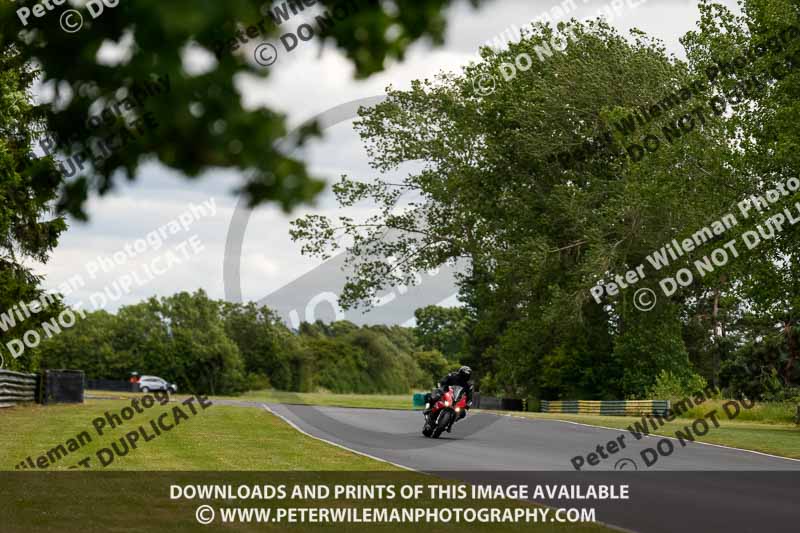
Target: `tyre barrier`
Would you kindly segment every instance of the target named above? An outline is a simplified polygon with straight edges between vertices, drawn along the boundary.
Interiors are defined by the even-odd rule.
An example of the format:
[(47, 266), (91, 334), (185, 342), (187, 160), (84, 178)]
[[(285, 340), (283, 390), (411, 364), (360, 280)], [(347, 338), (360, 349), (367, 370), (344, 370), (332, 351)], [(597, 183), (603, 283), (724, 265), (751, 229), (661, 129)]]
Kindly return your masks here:
[(670, 400), (575, 400), (549, 401), (541, 400), (541, 412), (548, 413), (589, 414), (608, 416), (616, 416), (667, 415), (670, 408)]
[(32, 402), (37, 400), (39, 389), (39, 376), (36, 374), (23, 373), (5, 370), (0, 370), (0, 408), (5, 407), (10, 407), (21, 403)]

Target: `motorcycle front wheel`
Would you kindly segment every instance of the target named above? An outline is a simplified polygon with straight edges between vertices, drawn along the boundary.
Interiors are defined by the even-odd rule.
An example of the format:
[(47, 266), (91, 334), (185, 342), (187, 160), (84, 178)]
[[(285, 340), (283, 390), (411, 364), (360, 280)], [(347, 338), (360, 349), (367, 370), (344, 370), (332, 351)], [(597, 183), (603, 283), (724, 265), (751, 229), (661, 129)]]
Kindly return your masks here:
[(425, 424), (423, 428), (422, 433), (424, 436), (429, 438), (432, 436), (434, 428), (434, 423), (431, 419), (431, 414), (425, 414)]
[(450, 423), (454, 414), (453, 410), (447, 409), (440, 414), (437, 420), (435, 428), (433, 432), (433, 438), (438, 438), (446, 430)]

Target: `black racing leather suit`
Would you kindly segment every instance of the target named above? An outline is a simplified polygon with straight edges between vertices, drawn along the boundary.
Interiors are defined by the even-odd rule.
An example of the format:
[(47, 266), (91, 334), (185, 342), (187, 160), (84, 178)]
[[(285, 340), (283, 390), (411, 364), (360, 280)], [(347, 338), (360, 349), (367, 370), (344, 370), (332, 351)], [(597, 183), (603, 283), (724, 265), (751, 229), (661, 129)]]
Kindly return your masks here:
[[(466, 379), (457, 372), (452, 372), (448, 374), (439, 382), (438, 387), (440, 391), (449, 386), (459, 386), (463, 388), (463, 392), (467, 398), (467, 408), (471, 407), (473, 396), (473, 385)], [(432, 394), (427, 394), (424, 401), (428, 404), (432, 403), (431, 398)], [(461, 419), (466, 413), (462, 411)], [(430, 406), (426, 411), (426, 412), (430, 410)], [(438, 397), (441, 394), (437, 394)]]
[(467, 403), (468, 407), (472, 405), (473, 391), (473, 387), (469, 380), (464, 378), (457, 372), (451, 372), (444, 377), (439, 383), (439, 388), (443, 389), (449, 386), (458, 386), (462, 387), (467, 397)]

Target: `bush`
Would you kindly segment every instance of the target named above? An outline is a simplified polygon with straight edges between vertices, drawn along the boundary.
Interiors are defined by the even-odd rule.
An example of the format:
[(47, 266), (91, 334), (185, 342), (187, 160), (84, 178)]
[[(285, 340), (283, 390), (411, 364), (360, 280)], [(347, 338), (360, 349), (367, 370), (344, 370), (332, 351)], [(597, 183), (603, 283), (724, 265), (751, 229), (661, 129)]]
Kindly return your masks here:
[(766, 381), (768, 385), (764, 387), (763, 399), (767, 402), (777, 402), (800, 403), (800, 387), (794, 386), (784, 386), (778, 377), (776, 369), (772, 369), (770, 378)]
[(658, 399), (675, 401), (692, 395), (698, 391), (704, 391), (707, 386), (706, 380), (701, 376), (694, 373), (690, 373), (685, 376), (678, 376), (669, 371), (662, 370), (649, 390), (647, 394), (649, 399)]
[(412, 355), (417, 364), (423, 372), (423, 376), (418, 385), (423, 388), (427, 389), (433, 386), (450, 371), (458, 368), (458, 363), (452, 363), (445, 358), (442, 353), (437, 350), (414, 352)]
[(267, 390), (273, 388), (270, 381), (269, 377), (265, 375), (256, 373), (250, 373), (247, 375), (246, 384), (247, 390)]
[(790, 401), (797, 398), (796, 384), (800, 381), (800, 369), (796, 368), (788, 378), (780, 375), (779, 370), (785, 367), (789, 356), (786, 340), (782, 335), (766, 335), (762, 340), (745, 344), (728, 360), (724, 361), (721, 368), (721, 378), (729, 395), (733, 397), (744, 397), (770, 401)]

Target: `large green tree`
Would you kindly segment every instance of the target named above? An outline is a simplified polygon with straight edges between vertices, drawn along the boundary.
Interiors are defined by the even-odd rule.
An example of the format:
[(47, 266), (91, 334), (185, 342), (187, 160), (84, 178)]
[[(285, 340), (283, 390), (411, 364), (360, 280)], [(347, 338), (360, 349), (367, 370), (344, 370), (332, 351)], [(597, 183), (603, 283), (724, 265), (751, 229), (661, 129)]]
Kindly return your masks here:
[[(11, 317), (12, 321), (4, 320), (0, 338), (0, 353), (7, 368), (30, 369), (36, 366), (30, 352), (15, 359), (5, 346), (6, 342), (20, 338), (28, 330), (39, 324), (14, 318), (14, 308), (21, 302), (27, 303), (42, 296), (41, 277), (34, 274), (29, 265), (31, 261), (46, 262), (57, 243), (59, 235), (67, 228), (64, 218), (53, 214), (58, 191), (62, 178), (51, 159), (35, 159), (30, 153), (31, 143), (41, 134), (46, 123), (44, 109), (32, 103), (31, 87), (37, 74), (15, 47), (0, 48), (0, 311)], [(35, 319), (40, 321), (50, 319), (60, 306), (57, 302), (49, 305)]]
[[(468, 258), (471, 266), (461, 280), (461, 296), (474, 318), (473, 357), (495, 386), (507, 393), (611, 396), (643, 394), (660, 369), (687, 374), (690, 362), (682, 338), (681, 307), (688, 293), (662, 299), (650, 313), (634, 307), (633, 290), (603, 296), (599, 305), (588, 294), (593, 285), (644, 263), (648, 272), (637, 288), (656, 287), (657, 280), (687, 263), (688, 257), (656, 273), (645, 258), (674, 238), (682, 239), (725, 212), (738, 192), (735, 174), (725, 165), (730, 149), (722, 119), (707, 111), (703, 119), (692, 119), (692, 126), (645, 158), (630, 159), (622, 149), (641, 138), (623, 134), (616, 124), (644, 106), (650, 106), (693, 81), (690, 65), (667, 55), (663, 45), (636, 31), (628, 40), (602, 22), (564, 28), (534, 27), (528, 37), (500, 52), (485, 50), (482, 63), (466, 67), (463, 74), (415, 82), (409, 91), (390, 90), (387, 101), (363, 112), (357, 125), (377, 171), (390, 171), (413, 159), (425, 161), (424, 169), (398, 182), (344, 179), (334, 188), (343, 208), (368, 198), (384, 208), (365, 222), (309, 216), (296, 222), (292, 236), (306, 243), (306, 252), (329, 253), (340, 242), (347, 242), (354, 273), (344, 290), (344, 304), (355, 305), (385, 285), (412, 282), (415, 271), (437, 267), (449, 259)], [(499, 80), (493, 94), (476, 92), (480, 78), (496, 74), (522, 54), (532, 58), (531, 67), (505, 82)], [(559, 164), (559, 156), (590, 144), (613, 130), (612, 146), (570, 166)], [(672, 124), (709, 96), (697, 88), (691, 102), (682, 101), (648, 127), (659, 135), (662, 126)], [(556, 39), (567, 43), (564, 52), (537, 61), (537, 50)], [(395, 210), (396, 198), (410, 190), (421, 197), (406, 211)], [(565, 357), (573, 359), (571, 370), (556, 361)], [(384, 239), (387, 230), (399, 233), (400, 238)], [(561, 376), (543, 370), (561, 366)]]
[(279, 317), (272, 311), (265, 307), (258, 308), (254, 303), (240, 304), (225, 302), (222, 307), (226, 335), (235, 342), (243, 358), (248, 373), (267, 377), (271, 385), (278, 389), (291, 390), (294, 386), (292, 369), (302, 362), (295, 361), (299, 357), (300, 345), (297, 339), (280, 321)]
[[(723, 6), (704, 0), (700, 4), (701, 18), (697, 32), (692, 32), (684, 39), (691, 62), (698, 66), (715, 62), (730, 62), (739, 57), (747, 57), (746, 67), (735, 73), (727, 83), (731, 86), (751, 78), (763, 81), (760, 90), (751, 92), (739, 103), (727, 124), (729, 138), (738, 149), (732, 164), (750, 178), (741, 196), (764, 195), (768, 190), (785, 185), (788, 179), (800, 176), (800, 141), (796, 126), (800, 112), (800, 6), (792, 0), (748, 0), (742, 3), (742, 14), (738, 16)], [(755, 388), (736, 385), (748, 381), (747, 373), (738, 377), (730, 372), (732, 368), (758, 368), (766, 360), (772, 361), (772, 369), (759, 369), (769, 375), (772, 370), (784, 386), (800, 383), (800, 258), (800, 227), (786, 223), (773, 239), (765, 240), (740, 259), (736, 268), (725, 272), (725, 285), (743, 310), (733, 315), (739, 320), (724, 324), (715, 319), (717, 330), (736, 329), (738, 335), (722, 344), (741, 350), (726, 349), (718, 359), (731, 358), (727, 373), (734, 389), (752, 395)], [(760, 215), (753, 208), (753, 215), (739, 231), (753, 230), (768, 217), (800, 201), (800, 194), (793, 194)], [(783, 339), (780, 348), (776, 348), (775, 338)], [(763, 53), (759, 48), (767, 48), (769, 53)]]
[(415, 311), (416, 325), (415, 329), (418, 342), (424, 350), (437, 350), (448, 359), (456, 363), (467, 354), (468, 332), (469, 324), (466, 309), (458, 307), (448, 308), (436, 306), (426, 306)]

